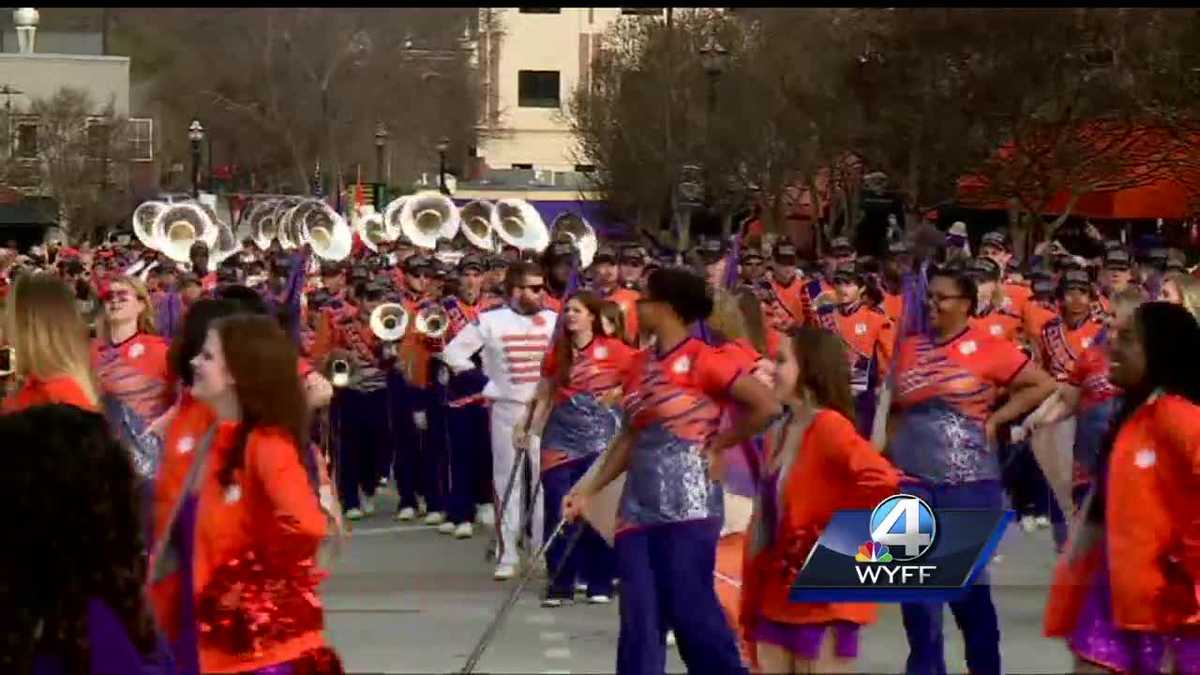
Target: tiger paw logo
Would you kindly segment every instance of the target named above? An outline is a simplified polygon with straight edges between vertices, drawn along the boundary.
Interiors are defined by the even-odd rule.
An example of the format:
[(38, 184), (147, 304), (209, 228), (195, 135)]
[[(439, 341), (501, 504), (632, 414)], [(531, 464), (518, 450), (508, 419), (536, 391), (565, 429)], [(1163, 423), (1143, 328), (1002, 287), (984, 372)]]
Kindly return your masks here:
[(867, 541), (860, 546), (855, 557), (855, 562), (864, 562), (885, 563), (892, 562), (893, 558), (887, 546), (873, 541)]

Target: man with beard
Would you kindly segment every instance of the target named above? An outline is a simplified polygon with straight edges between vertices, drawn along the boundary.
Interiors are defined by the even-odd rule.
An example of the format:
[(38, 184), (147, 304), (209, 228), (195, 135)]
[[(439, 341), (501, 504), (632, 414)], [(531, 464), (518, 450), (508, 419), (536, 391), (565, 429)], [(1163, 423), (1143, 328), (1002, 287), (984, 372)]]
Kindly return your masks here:
[[(535, 265), (519, 261), (509, 267), (505, 284), (508, 294), (508, 304), (482, 313), (478, 321), (463, 328), (446, 347), (441, 358), (458, 375), (476, 367), (471, 357), (482, 351), (482, 369), (488, 380), (482, 395), (491, 402), (490, 414), (494, 491), (501, 498), (509, 491), (509, 478), (517, 481), (503, 510), (496, 515), (500, 548), (494, 578), (500, 580), (511, 579), (516, 573), (522, 506), (526, 501), (520, 471), (512, 471), (517, 457), (514, 445), (514, 429), (528, 425), (528, 407), (540, 378), (541, 363), (550, 346), (556, 317), (554, 313), (541, 307), (545, 281), (542, 271)], [(532, 551), (540, 547), (543, 532), (542, 505), (539, 494), (530, 501), (532, 510)], [(540, 438), (532, 437), (526, 455), (532, 485), (536, 484), (539, 473)]]

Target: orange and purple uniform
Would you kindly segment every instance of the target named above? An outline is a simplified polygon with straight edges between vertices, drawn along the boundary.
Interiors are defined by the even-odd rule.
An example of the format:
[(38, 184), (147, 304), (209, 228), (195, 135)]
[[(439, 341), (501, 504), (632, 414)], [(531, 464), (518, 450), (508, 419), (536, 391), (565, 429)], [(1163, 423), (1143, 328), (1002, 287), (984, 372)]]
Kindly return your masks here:
[(977, 313), (969, 319), (972, 326), (979, 328), (992, 337), (1002, 339), (1016, 343), (1021, 329), (1022, 321), (1021, 317), (1005, 308), (994, 308), (990, 307)]
[(1039, 350), (1047, 371), (1059, 382), (1066, 382), (1075, 368), (1076, 362), (1086, 349), (1092, 346), (1105, 326), (1091, 315), (1089, 315), (1073, 327), (1061, 316), (1047, 322), (1040, 333)]

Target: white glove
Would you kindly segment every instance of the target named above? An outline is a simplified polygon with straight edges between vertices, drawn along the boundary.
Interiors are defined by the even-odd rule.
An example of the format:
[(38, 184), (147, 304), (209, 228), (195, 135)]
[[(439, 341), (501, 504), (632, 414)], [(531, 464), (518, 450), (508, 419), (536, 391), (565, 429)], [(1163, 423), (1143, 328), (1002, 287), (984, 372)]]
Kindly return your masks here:
[(413, 416), (414, 424), (418, 430), (423, 431), (428, 430), (428, 423), (426, 413), (423, 411), (414, 411)]
[(1013, 443), (1019, 443), (1025, 440), (1029, 435), (1031, 430), (1024, 425), (1018, 425), (1010, 428), (1010, 441)]

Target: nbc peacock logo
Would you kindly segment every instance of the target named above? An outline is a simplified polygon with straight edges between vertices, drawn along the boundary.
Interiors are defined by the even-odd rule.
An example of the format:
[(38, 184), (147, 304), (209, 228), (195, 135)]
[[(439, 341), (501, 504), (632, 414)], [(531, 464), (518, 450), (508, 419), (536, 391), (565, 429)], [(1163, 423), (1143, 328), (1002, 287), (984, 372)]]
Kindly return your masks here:
[(888, 563), (893, 561), (893, 557), (890, 552), (888, 546), (874, 541), (867, 541), (860, 546), (855, 556), (855, 562)]

